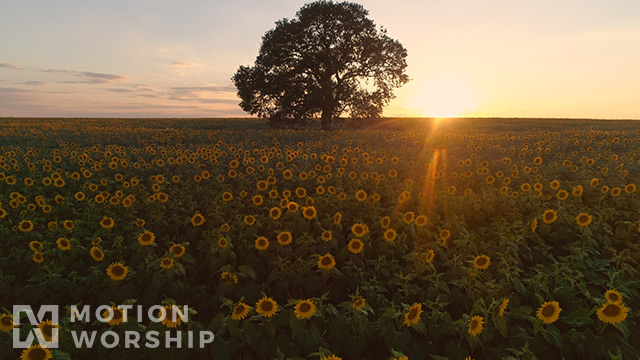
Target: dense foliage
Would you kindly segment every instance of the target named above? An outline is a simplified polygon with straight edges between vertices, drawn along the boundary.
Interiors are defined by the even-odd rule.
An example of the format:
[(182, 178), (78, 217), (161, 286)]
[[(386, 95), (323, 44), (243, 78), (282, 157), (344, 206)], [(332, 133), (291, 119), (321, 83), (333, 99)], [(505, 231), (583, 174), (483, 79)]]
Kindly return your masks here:
[[(336, 132), (257, 129), (254, 121), (161, 120), (3, 119), (0, 126), (0, 313), (9, 314), (13, 304), (90, 304), (189, 305), (194, 311), (190, 321), (177, 329), (211, 329), (216, 335), (213, 345), (202, 349), (75, 349), (68, 333), (77, 329), (150, 331), (166, 325), (130, 320), (125, 324), (69, 323), (68, 314), (61, 319), (61, 347), (51, 353), (57, 358), (149, 358), (282, 359), (287, 358), (400, 359), (630, 359), (639, 357), (640, 241), (637, 182), (640, 177), (640, 127), (635, 122), (449, 120), (389, 120), (379, 128)], [(0, 359), (20, 357), (21, 349), (11, 349), (10, 323), (0, 320)]]

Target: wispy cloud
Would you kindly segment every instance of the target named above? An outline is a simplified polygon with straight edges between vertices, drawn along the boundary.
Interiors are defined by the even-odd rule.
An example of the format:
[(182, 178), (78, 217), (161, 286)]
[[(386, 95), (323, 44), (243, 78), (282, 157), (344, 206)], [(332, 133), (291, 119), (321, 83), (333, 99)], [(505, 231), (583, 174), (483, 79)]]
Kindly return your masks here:
[(90, 72), (72, 71), (68, 72), (81, 79), (77, 80), (64, 81), (64, 83), (71, 83), (94, 84), (103, 84), (112, 83), (118, 81), (125, 81), (128, 79), (126, 77), (119, 75)]
[(24, 69), (18, 66), (13, 64), (1, 63), (0, 64), (0, 68), (5, 68), (15, 70), (22, 70)]
[(170, 93), (167, 98), (173, 100), (201, 102), (199, 103), (233, 104), (238, 103), (237, 99), (232, 98), (236, 88), (229, 86), (194, 86), (192, 87), (170, 87)]
[(41, 81), (26, 81), (17, 83), (18, 84), (24, 85), (39, 86), (43, 86), (47, 84), (47, 82)]
[[(179, 76), (182, 76), (186, 74), (186, 70), (192, 68), (197, 68), (202, 67), (202, 65), (194, 62), (184, 61), (173, 61), (169, 66), (168, 64), (168, 68), (174, 72)], [(167, 67), (166, 65), (163, 67)]]

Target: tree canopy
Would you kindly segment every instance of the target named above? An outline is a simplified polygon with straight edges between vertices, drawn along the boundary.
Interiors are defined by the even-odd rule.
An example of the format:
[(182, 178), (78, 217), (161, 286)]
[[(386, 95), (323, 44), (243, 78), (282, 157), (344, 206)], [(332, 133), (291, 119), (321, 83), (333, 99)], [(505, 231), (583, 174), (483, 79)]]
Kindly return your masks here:
[(410, 80), (405, 73), (407, 52), (400, 42), (390, 38), (384, 28), (378, 28), (361, 4), (347, 2), (316, 1), (303, 6), (297, 13), (294, 19), (283, 19), (276, 22), (276, 27), (265, 33), (258, 55), (253, 66), (240, 66), (232, 78), (241, 101), (240, 107), (249, 113), (269, 120), (274, 123), (289, 124), (304, 122), (320, 116), (322, 129), (330, 129), (333, 119), (346, 113), (353, 118), (374, 118), (382, 115), (382, 110), (394, 96), (393, 90)]

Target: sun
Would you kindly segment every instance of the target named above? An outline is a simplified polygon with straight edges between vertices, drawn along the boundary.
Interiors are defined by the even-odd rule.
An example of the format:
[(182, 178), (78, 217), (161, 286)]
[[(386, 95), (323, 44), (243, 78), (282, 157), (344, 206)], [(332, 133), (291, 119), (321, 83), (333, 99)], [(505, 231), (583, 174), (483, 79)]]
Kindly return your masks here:
[(478, 110), (480, 101), (477, 92), (471, 82), (461, 77), (453, 75), (439, 75), (425, 78), (424, 82), (415, 85), (415, 89), (409, 97), (407, 108), (410, 112), (412, 116), (442, 118), (467, 116)]

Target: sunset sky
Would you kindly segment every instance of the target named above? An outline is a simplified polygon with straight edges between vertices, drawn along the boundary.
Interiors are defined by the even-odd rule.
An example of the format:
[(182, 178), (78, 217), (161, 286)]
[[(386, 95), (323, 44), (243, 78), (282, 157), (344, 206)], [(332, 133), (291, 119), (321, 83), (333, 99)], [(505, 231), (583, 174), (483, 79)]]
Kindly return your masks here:
[[(292, 18), (305, 1), (283, 0), (267, 1), (159, 0), (67, 1), (1, 1), (0, 9), (0, 116), (147, 117), (211, 117), (248, 116), (240, 108), (230, 78), (239, 66), (253, 64), (263, 35), (280, 18)], [(359, 2), (369, 11), (372, 20), (388, 29), (388, 34), (402, 43), (408, 51), (408, 74), (412, 80), (396, 92), (397, 97), (385, 110), (385, 116), (551, 117), (640, 119), (640, 0), (536, 0), (416, 0), (410, 1), (364, 0)]]

